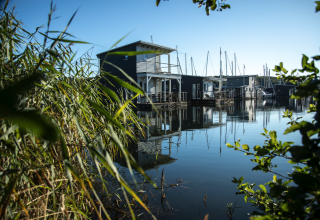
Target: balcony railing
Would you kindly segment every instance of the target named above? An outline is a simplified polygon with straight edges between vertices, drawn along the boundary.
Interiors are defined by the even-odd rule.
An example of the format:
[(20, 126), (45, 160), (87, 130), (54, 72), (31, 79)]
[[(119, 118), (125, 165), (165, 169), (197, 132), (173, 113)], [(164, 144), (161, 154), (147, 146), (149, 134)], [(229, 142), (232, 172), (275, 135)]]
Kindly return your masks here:
[(146, 73), (165, 74), (181, 74), (182, 71), (180, 65), (169, 64), (167, 63), (156, 62), (152, 60), (148, 60), (144, 61), (140, 61), (136, 63), (136, 72), (139, 73)]
[[(179, 92), (170, 92), (172, 93), (166, 92), (160, 92), (156, 93), (147, 93), (147, 95), (152, 102), (155, 103), (166, 103), (177, 102), (175, 103), (182, 102), (186, 102), (187, 100), (187, 92), (181, 92), (180, 95), (180, 100), (179, 97)], [(150, 103), (146, 96), (139, 95), (141, 96), (139, 97), (138, 98), (138, 103)]]
[(221, 92), (214, 91), (216, 92), (210, 91), (204, 91), (202, 92), (203, 96), (202, 94), (202, 99), (210, 99), (208, 100), (213, 99), (211, 100), (216, 99), (221, 99), (234, 98), (234, 92), (230, 91), (219, 91)]

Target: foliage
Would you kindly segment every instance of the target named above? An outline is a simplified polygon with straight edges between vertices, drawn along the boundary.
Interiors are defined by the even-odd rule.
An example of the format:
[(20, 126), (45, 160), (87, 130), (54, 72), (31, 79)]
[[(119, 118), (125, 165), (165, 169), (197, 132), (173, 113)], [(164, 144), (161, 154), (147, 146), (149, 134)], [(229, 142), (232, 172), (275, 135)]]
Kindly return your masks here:
[[(222, 1), (227, 1), (225, 0), (192, 0), (194, 4), (198, 4), (198, 8), (199, 8), (203, 5), (205, 6), (205, 10), (207, 15), (209, 16), (210, 14), (210, 10), (213, 11), (221, 11), (228, 8), (229, 9), (230, 9), (230, 5), (228, 4), (226, 4)], [(161, 0), (156, 0), (156, 5), (159, 6)]]
[[(311, 63), (308, 56), (303, 55), (302, 60), (302, 68), (294, 70), (290, 73), (285, 69), (282, 62), (278, 65), (276, 65), (274, 71), (276, 71), (279, 78), (295, 83), (300, 82), (296, 92), (291, 98), (296, 99), (300, 99), (312, 96), (316, 101), (316, 105), (311, 105), (308, 112), (312, 112), (315, 114), (313, 122), (303, 121), (298, 121), (302, 118), (292, 118), (292, 112), (285, 111), (283, 117), (290, 118), (289, 127), (285, 130), (285, 134), (297, 131), (302, 135), (302, 146), (296, 145), (291, 142), (282, 142), (277, 139), (277, 133), (274, 131), (268, 131), (264, 128), (264, 133), (260, 134), (267, 138), (263, 146), (255, 146), (252, 153), (247, 145), (242, 145), (242, 150), (238, 141), (234, 145), (227, 144), (228, 147), (245, 152), (245, 155), (253, 155), (255, 158), (250, 160), (258, 164), (252, 170), (260, 170), (264, 172), (270, 172), (274, 173), (273, 180), (260, 186), (259, 184), (260, 189), (254, 190), (255, 184), (243, 183), (244, 177), (238, 179), (234, 178), (232, 182), (236, 183), (240, 192), (237, 194), (244, 194), (246, 203), (248, 201), (262, 211), (253, 213), (251, 219), (320, 219), (320, 137), (320, 111), (319, 100), (320, 96), (319, 89), (320, 81), (318, 80), (319, 72), (315, 65), (315, 61), (320, 60), (320, 55), (313, 56)], [(287, 159), (289, 163), (294, 165), (294, 170), (286, 175), (282, 175), (274, 171), (277, 166), (272, 163), (274, 157), (281, 157)], [(302, 73), (307, 73), (306, 75), (296, 76), (294, 74), (297, 70)], [(320, 11), (320, 2), (317, 1), (316, 12)], [(265, 185), (269, 186), (270, 191), (268, 191)], [(291, 156), (287, 156), (290, 152)]]
[[(142, 124), (134, 113), (130, 101), (125, 101), (110, 89), (99, 82), (102, 76), (96, 76), (92, 70), (91, 58), (86, 54), (77, 59), (71, 47), (75, 43), (86, 43), (72, 40), (65, 38), (72, 36), (66, 32), (76, 14), (75, 12), (63, 32), (52, 31), (49, 29), (54, 9), (52, 2), (46, 33), (39, 32), (41, 27), (36, 28), (35, 33), (30, 33), (23, 28), (21, 22), (15, 19), (13, 10), (6, 11), (7, 3), (4, 8), (1, 8), (0, 27), (0, 141), (0, 219), (36, 218), (53, 219), (87, 219), (94, 211), (99, 219), (105, 218), (110, 219), (110, 211), (106, 208), (109, 204), (101, 203), (101, 195), (111, 200), (114, 195), (110, 191), (105, 177), (110, 174), (120, 185), (128, 211), (122, 215), (135, 219), (134, 213), (131, 207), (132, 202), (136, 201), (152, 215), (147, 207), (129, 186), (125, 179), (121, 176), (113, 163), (112, 158), (116, 153), (120, 153), (125, 159), (131, 172), (131, 164), (150, 181), (129, 153), (126, 147), (127, 142), (136, 140), (133, 128), (141, 129)], [(126, 89), (131, 90), (138, 94), (144, 94), (142, 90), (120, 80), (115, 80)], [(41, 44), (35, 37), (36, 33), (41, 35), (45, 38)], [(115, 79), (110, 73), (101, 72), (106, 77)], [(97, 183), (101, 184), (99, 191), (94, 190)], [(58, 37), (51, 36), (58, 33)], [(127, 192), (131, 195), (129, 199)]]

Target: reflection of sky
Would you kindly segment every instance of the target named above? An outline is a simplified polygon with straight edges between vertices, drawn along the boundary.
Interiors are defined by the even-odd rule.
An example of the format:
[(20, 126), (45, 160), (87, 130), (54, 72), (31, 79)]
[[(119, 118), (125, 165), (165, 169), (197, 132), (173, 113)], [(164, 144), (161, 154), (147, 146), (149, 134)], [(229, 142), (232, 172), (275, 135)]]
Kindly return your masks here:
[[(288, 118), (282, 118), (282, 113), (287, 106), (278, 101), (267, 106), (262, 105), (253, 101), (253, 110), (254, 121), (247, 120), (243, 120), (242, 115), (247, 114), (243, 105), (239, 108), (240, 104), (235, 102), (234, 109), (240, 113), (233, 116), (229, 114), (229, 109), (214, 109), (208, 117), (212, 123), (210, 127), (199, 127), (206, 126), (203, 119), (206, 117), (200, 118), (202, 123), (198, 123), (190, 118), (185, 118), (182, 124), (190, 127), (181, 132), (181, 136), (175, 136), (170, 139), (164, 138), (161, 144), (161, 154), (177, 159), (174, 163), (161, 165), (152, 170), (147, 171), (154, 177), (160, 177), (163, 168), (167, 184), (172, 184), (179, 178), (187, 182), (184, 186), (191, 189), (181, 188), (176, 188), (166, 193), (166, 199), (174, 209), (173, 213), (178, 216), (178, 219), (202, 219), (206, 213), (218, 219), (225, 219), (225, 208), (227, 203), (232, 203), (237, 202), (237, 206), (244, 207), (235, 211), (234, 215), (235, 219), (247, 219), (246, 214), (254, 210), (249, 203), (245, 203), (242, 195), (235, 196), (236, 189), (236, 185), (230, 181), (233, 176), (237, 178), (244, 176), (244, 182), (256, 183), (258, 185), (272, 180), (273, 174), (266, 174), (260, 171), (257, 172), (251, 171), (255, 164), (249, 160), (253, 158), (249, 156), (244, 156), (243, 152), (237, 151), (226, 147), (226, 143), (233, 144), (235, 140), (241, 139), (240, 144), (248, 144), (251, 150), (256, 145), (263, 145), (265, 139), (261, 134), (264, 126), (269, 130), (277, 130), (278, 140), (287, 141), (292, 141), (296, 144), (301, 144), (301, 135), (297, 132), (290, 134), (282, 135), (287, 126)], [(292, 165), (281, 159), (274, 159), (274, 163), (279, 166), (273, 170), (284, 175), (288, 172), (292, 172)], [(304, 116), (304, 120), (311, 121), (314, 114), (306, 114), (307, 102), (302, 111), (295, 111), (294, 117)], [(207, 207), (201, 206), (205, 194), (207, 194)], [(219, 118), (224, 126), (219, 125)], [(188, 106), (188, 111), (193, 108)], [(201, 115), (205, 112), (201, 110)], [(177, 123), (172, 120), (172, 124)], [(191, 112), (188, 116), (192, 115), (192, 110)]]

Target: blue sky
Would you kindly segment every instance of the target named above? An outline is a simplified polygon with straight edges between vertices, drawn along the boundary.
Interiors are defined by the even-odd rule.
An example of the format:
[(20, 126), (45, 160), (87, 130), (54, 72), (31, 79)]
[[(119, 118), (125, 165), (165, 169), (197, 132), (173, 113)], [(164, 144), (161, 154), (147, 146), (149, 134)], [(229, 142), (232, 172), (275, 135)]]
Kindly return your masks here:
[[(240, 70), (243, 74), (243, 65), (246, 66), (245, 74), (260, 74), (263, 70), (263, 65), (267, 64), (271, 69), (282, 61), (288, 70), (301, 67), (301, 61), (302, 53), (311, 56), (319, 54), (320, 46), (319, 42), (320, 32), (319, 25), (320, 13), (315, 13), (315, 5), (314, 0), (248, 0), (244, 1), (234, 0), (227, 0), (226, 3), (231, 5), (231, 9), (227, 9), (222, 12), (211, 12), (210, 16), (206, 15), (204, 7), (199, 8), (189, 0), (162, 0), (158, 8), (155, 4), (155, 0), (124, 0), (120, 1), (102, 0), (85, 0), (81, 1), (71, 0), (54, 0), (57, 7), (55, 16), (60, 17), (52, 21), (51, 30), (63, 30), (73, 13), (80, 8), (68, 31), (81, 40), (89, 42), (93, 45), (75, 45), (74, 50), (78, 51), (79, 56), (94, 45), (92, 52), (94, 59), (96, 54), (107, 50), (119, 39), (131, 32), (118, 46), (141, 40), (151, 42), (151, 34), (154, 43), (174, 48), (178, 46), (179, 56), (183, 72), (185, 72), (185, 53), (187, 53), (188, 74), (191, 74), (190, 59), (192, 55), (198, 75), (202, 75), (204, 69), (208, 51), (210, 51), (214, 72), (210, 60), (208, 67), (208, 75), (219, 74), (220, 46), (222, 51), (223, 70), (225, 74), (225, 61), (224, 52), (226, 50), (231, 64), (235, 52)], [(10, 0), (9, 8), (16, 4), (17, 18), (23, 21), (27, 30), (33, 32), (39, 25), (46, 24), (50, 7), (50, 0)], [(172, 62), (176, 62), (176, 54), (172, 54)], [(230, 74), (230, 67), (227, 72)], [(275, 74), (271, 70), (271, 75)], [(237, 76), (239, 71), (237, 67)]]

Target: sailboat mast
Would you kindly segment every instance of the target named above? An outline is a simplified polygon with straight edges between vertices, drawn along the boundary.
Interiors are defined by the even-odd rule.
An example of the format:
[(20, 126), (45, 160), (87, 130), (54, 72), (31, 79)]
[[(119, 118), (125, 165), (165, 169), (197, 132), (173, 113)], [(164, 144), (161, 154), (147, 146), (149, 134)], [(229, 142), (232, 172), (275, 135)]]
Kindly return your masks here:
[(207, 53), (206, 67), (206, 77), (207, 75), (207, 70), (208, 62), (209, 50)]
[(185, 72), (187, 76), (187, 56), (185, 52)]
[(235, 65), (234, 63), (235, 71), (234, 70), (235, 73), (235, 77), (236, 75), (236, 54), (234, 52), (234, 57)]
[(227, 75), (227, 54), (225, 50), (225, 54), (226, 64), (226, 77)]
[(222, 72), (221, 59), (221, 46), (220, 48), (220, 79), (222, 76)]

